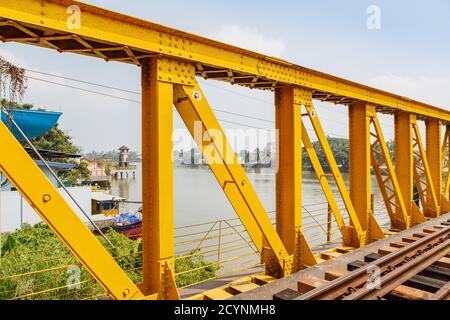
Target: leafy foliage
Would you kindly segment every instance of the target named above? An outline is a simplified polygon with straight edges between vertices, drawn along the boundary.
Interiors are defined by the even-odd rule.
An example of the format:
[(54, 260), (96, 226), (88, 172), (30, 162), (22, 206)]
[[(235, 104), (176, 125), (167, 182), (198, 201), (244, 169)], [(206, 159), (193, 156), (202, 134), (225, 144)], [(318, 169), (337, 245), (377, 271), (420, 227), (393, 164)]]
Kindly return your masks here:
[[(348, 154), (349, 139), (335, 138), (328, 137), (328, 141), (332, 150), (337, 163), (341, 170), (341, 172), (348, 172), (349, 168), (349, 152)], [(313, 142), (313, 146), (320, 162), (325, 171), (330, 171), (325, 155), (318, 141)], [(306, 170), (312, 170), (312, 165), (310, 160), (307, 154), (305, 149), (303, 149), (303, 165)]]
[[(119, 152), (116, 150), (113, 150), (109, 151), (92, 151), (88, 153), (85, 154), (86, 157), (92, 159), (110, 159), (114, 161), (118, 161), (119, 159)], [(138, 155), (136, 151), (129, 151), (128, 156), (129, 161), (135, 161), (138, 159)]]
[[(329, 144), (337, 163), (340, 168), (341, 173), (348, 173), (350, 161), (349, 160), (349, 140), (341, 138), (335, 138), (327, 137)], [(322, 148), (319, 143), (320, 142), (316, 141), (312, 143), (317, 155), (320, 162), (325, 171), (329, 173), (330, 169)], [(311, 162), (309, 158), (305, 149), (303, 149), (303, 166), (305, 170), (313, 170)], [(394, 145), (393, 141), (387, 141), (386, 144), (389, 150), (390, 155), (392, 160), (394, 160)]]
[[(79, 263), (76, 259), (64, 245), (46, 225), (41, 223), (33, 226), (25, 225), (22, 229), (3, 237), (1, 245), (2, 251), (0, 274), (0, 299), (65, 299), (70, 300), (87, 298), (104, 294), (104, 290)], [(116, 261), (135, 283), (142, 283), (142, 244), (140, 240), (131, 240), (111, 229), (106, 234), (114, 249), (107, 245), (102, 237), (97, 238), (111, 254)], [(217, 267), (208, 267), (204, 269), (186, 273), (177, 277), (177, 286), (184, 286), (214, 277)], [(176, 273), (199, 268), (208, 264), (199, 254), (194, 257), (188, 257), (177, 260), (175, 264)], [(70, 275), (69, 271), (71, 267), (80, 267), (79, 280), (80, 286), (72, 288), (67, 286)]]
[(184, 287), (194, 283), (197, 283), (214, 277), (219, 267), (217, 264), (212, 264), (204, 260), (204, 256), (200, 255), (198, 251), (192, 251), (187, 257), (181, 258), (176, 261), (175, 268), (175, 273), (182, 273), (177, 277), (176, 282), (178, 287)]
[(9, 100), (15, 102), (19, 99), (22, 99), (26, 89), (26, 80), (25, 69), (17, 67), (11, 63), (0, 57), (0, 87), (1, 91), (0, 93), (4, 96), (9, 96)]
[[(57, 125), (43, 135), (32, 140), (33, 145), (38, 149), (50, 150), (55, 151), (64, 152), (70, 154), (78, 154), (81, 152), (81, 148), (73, 144), (71, 137), (62, 130)], [(76, 165), (73, 169), (61, 171), (58, 175), (64, 183), (69, 186), (84, 184), (90, 181), (90, 173), (86, 164), (64, 159), (58, 159), (59, 162), (70, 163)]]

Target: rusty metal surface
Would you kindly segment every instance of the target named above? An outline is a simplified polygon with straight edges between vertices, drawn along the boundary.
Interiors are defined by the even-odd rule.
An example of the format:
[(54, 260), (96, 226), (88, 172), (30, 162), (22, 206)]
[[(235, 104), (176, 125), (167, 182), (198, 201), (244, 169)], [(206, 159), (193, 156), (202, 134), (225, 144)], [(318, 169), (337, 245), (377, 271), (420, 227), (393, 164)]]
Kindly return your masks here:
[(367, 255), (376, 251), (380, 248), (386, 246), (395, 241), (401, 241), (403, 238), (412, 236), (415, 233), (420, 232), (425, 228), (434, 226), (450, 219), (450, 213), (434, 219), (405, 231), (400, 232), (385, 239), (375, 242), (364, 247), (343, 255), (332, 260), (322, 263), (310, 268), (303, 270), (288, 277), (278, 280), (256, 289), (236, 296), (229, 300), (272, 300), (273, 295), (285, 289), (290, 289), (297, 290), (297, 282), (301, 279), (305, 278), (309, 276), (314, 276), (322, 279), (327, 271), (347, 271), (347, 264), (357, 260), (362, 260)]

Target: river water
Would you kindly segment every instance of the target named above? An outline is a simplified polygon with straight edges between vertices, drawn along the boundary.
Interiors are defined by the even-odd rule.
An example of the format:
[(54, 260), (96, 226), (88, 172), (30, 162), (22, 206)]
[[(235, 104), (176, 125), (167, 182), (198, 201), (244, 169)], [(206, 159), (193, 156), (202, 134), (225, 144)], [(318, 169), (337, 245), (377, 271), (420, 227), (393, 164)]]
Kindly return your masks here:
[[(174, 167), (175, 251), (177, 257), (182, 257), (199, 251), (207, 262), (221, 266), (216, 274), (223, 275), (251, 267), (260, 263), (261, 259), (252, 246), (244, 227), (236, 220), (225, 222), (213, 223), (219, 220), (235, 219), (237, 216), (209, 168), (179, 167)], [(311, 248), (316, 252), (323, 251), (323, 246), (327, 241), (327, 205), (325, 197), (314, 173), (310, 172), (304, 172), (302, 197), (303, 203), (303, 232)], [(275, 202), (276, 176), (273, 169), (260, 169), (246, 172), (270, 218), (275, 222)], [(142, 163), (137, 163), (136, 179), (116, 180), (112, 181), (112, 194), (126, 198), (130, 201), (141, 201), (142, 188), (141, 181)], [(375, 211), (379, 214), (383, 212), (381, 195), (378, 190), (375, 177), (372, 177), (372, 187), (375, 198)], [(340, 243), (340, 233), (334, 221), (331, 243)], [(121, 204), (121, 211), (137, 210), (140, 204)], [(388, 220), (385, 213), (376, 218), (384, 228)], [(348, 225), (348, 220), (346, 212), (342, 210), (342, 215)], [(333, 183), (331, 187), (337, 198), (338, 192)], [(343, 175), (345, 181), (349, 180), (347, 175)]]
[[(211, 171), (207, 168), (183, 167), (174, 167), (174, 194), (175, 226), (183, 226), (225, 219), (236, 218), (235, 213)], [(275, 209), (275, 186), (276, 176), (273, 169), (264, 168), (257, 171), (248, 171), (247, 174), (264, 207), (269, 214), (274, 213)], [(142, 201), (142, 186), (141, 181), (142, 163), (137, 163), (136, 179), (112, 180), (112, 194), (126, 198), (130, 201)], [(326, 199), (318, 182), (315, 173), (309, 172), (303, 172), (303, 183), (302, 198), (305, 209), (317, 207), (319, 203), (325, 206)], [(381, 206), (382, 201), (381, 194), (378, 189), (376, 178), (372, 176), (372, 192), (375, 196), (376, 208)], [(121, 210), (126, 211), (137, 205), (123, 205)], [(334, 193), (338, 195), (337, 189), (332, 183), (331, 187)], [(348, 174), (343, 174), (344, 179), (348, 186)]]

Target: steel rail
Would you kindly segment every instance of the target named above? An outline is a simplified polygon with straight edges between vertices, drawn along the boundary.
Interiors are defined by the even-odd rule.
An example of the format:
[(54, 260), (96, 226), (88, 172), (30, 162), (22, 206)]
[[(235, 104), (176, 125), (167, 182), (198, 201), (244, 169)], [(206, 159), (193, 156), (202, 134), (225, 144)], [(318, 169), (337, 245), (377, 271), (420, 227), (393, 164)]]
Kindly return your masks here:
[[(436, 242), (434, 248), (421, 255), (415, 260), (412, 262), (403, 264), (391, 272), (387, 273), (387, 275), (381, 278), (381, 287), (379, 288), (365, 286), (348, 296), (343, 298), (343, 300), (367, 300), (380, 299), (387, 294), (405, 282), (448, 254), (448, 250), (446, 250), (437, 243)], [(446, 248), (450, 247), (449, 236), (447, 235), (446, 240), (442, 239), (445, 247)]]
[[(346, 295), (351, 295), (360, 287), (368, 283), (371, 269), (379, 268), (382, 275), (387, 271), (394, 271), (393, 267), (402, 263), (414, 265), (415, 259), (410, 258), (421, 252), (421, 256), (431, 244), (437, 239), (441, 245), (437, 245), (435, 250), (429, 250), (436, 254), (435, 258), (440, 256), (444, 256), (449, 253), (442, 248), (448, 248), (449, 244), (450, 226), (443, 226), (441, 230), (434, 232), (429, 235), (383, 257), (358, 269), (332, 281), (325, 285), (312, 290), (293, 300), (335, 300)], [(424, 266), (430, 261), (434, 261), (434, 257), (425, 261)], [(441, 242), (440, 238), (447, 238)], [(430, 256), (425, 253), (424, 257)], [(405, 261), (410, 259), (409, 262)]]

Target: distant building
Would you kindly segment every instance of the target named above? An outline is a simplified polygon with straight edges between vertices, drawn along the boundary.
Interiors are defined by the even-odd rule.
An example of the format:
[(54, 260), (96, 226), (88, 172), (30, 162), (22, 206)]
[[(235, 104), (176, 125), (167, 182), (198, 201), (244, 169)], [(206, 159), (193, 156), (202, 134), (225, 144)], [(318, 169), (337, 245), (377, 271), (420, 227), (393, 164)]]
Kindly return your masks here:
[(92, 159), (86, 157), (82, 157), (80, 161), (82, 163), (86, 164), (87, 167), (90, 172), (91, 180), (97, 178), (101, 177), (105, 177), (109, 176), (106, 173), (105, 169), (102, 164), (102, 160)]
[(128, 161), (129, 153), (129, 148), (125, 146), (123, 146), (118, 149), (120, 151), (119, 158), (119, 167), (128, 167), (129, 165), (129, 159)]
[(182, 164), (185, 165), (199, 165), (204, 164), (204, 161), (202, 153), (196, 148), (192, 148), (192, 149), (186, 152), (183, 152), (182, 157)]

